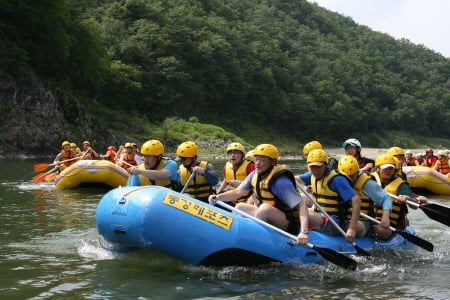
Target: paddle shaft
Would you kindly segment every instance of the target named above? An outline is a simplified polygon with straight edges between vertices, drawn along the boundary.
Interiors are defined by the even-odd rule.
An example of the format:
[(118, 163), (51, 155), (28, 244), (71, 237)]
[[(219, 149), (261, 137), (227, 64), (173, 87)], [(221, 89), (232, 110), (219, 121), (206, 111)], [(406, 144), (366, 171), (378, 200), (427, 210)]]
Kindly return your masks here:
[(64, 160), (56, 162), (53, 163), (48, 165), (49, 166), (55, 166), (62, 163), (71, 161), (75, 160), (80, 158), (79, 157), (75, 157), (73, 158)]
[(193, 172), (188, 179), (180, 192), (182, 194), (184, 193), (188, 186), (189, 186), (191, 181), (192, 181), (196, 174), (197, 173)]
[[(328, 219), (336, 228), (340, 233), (342, 236), (346, 237), (346, 233), (344, 231), (326, 211), (320, 206), (318, 202), (313, 199), (305, 190), (301, 185), (297, 183), (298, 188), (302, 191), (315, 206), (321, 211), (323, 215), (325, 215)], [(367, 256), (371, 256), (369, 253), (361, 248), (353, 241), (351, 244), (357, 251), (359, 255)]]
[[(419, 204), (415, 202), (409, 200), (405, 200), (408, 204), (420, 209), (430, 218), (443, 224), (447, 226), (450, 226), (450, 208), (446, 206), (440, 205), (435, 203), (431, 203)], [(396, 199), (399, 199), (399, 197), (392, 194), (388, 195)]]
[[(63, 163), (75, 160), (80, 159), (81, 155), (76, 157), (60, 161), (49, 164), (45, 163), (37, 164), (34, 166), (35, 170), (33, 171), (38, 172), (39, 172), (43, 171), (49, 167), (52, 166), (56, 166)], [(86, 151), (81, 154), (84, 155), (90, 150), (86, 150)]]
[[(307, 247), (316, 250), (324, 258), (335, 264), (344, 268), (349, 269), (356, 270), (356, 262), (350, 258), (340, 253), (328, 248), (324, 248), (316, 246), (308, 242)], [(287, 237), (296, 243), (297, 241), (297, 237), (285, 231), (251, 215), (245, 212), (225, 203), (219, 200), (216, 203), (223, 207), (228, 209), (252, 220), (277, 232)]]
[[(401, 230), (395, 228), (391, 226), (389, 228), (394, 232), (402, 236), (406, 239), (415, 244), (430, 252), (432, 252), (434, 248), (433, 244), (417, 236), (413, 235)], [(382, 223), (378, 220), (366, 214), (362, 213), (360, 213), (360, 215), (378, 224)]]

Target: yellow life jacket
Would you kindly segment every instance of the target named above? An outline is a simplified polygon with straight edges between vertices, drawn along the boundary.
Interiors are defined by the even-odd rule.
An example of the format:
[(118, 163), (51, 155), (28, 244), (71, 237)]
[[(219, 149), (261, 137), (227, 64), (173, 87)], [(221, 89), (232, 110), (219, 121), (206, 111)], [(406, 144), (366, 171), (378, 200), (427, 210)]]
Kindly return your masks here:
[[(225, 176), (224, 180), (238, 180), (243, 181), (247, 176), (247, 168), (251, 162), (251, 161), (244, 159), (242, 163), (241, 163), (236, 171), (234, 171), (232, 163), (228, 162), (226, 163), (225, 168)], [(252, 191), (250, 191), (245, 195), (236, 200), (236, 203), (243, 202), (247, 201), (248, 197), (252, 194)], [(236, 188), (237, 187), (231, 186), (230, 185), (229, 189), (232, 190)]]
[(266, 174), (262, 176), (255, 172), (252, 178), (251, 183), (253, 192), (258, 206), (263, 203), (271, 205), (282, 211), (286, 214), (287, 219), (291, 221), (298, 222), (299, 215), (297, 207), (291, 208), (285, 204), (272, 193), (270, 189), (271, 184), (274, 180), (276, 178), (283, 174), (287, 175), (292, 182), (295, 188), (296, 182), (294, 176), (291, 172), (286, 165), (275, 165), (270, 171), (266, 176)]
[[(397, 228), (402, 229), (406, 227), (406, 219), (407, 209), (406, 204), (397, 202), (396, 199), (392, 199), (392, 208), (391, 212), (389, 216), (390, 220), (390, 225)], [(383, 188), (388, 194), (398, 195), (398, 191), (399, 187), (405, 181), (398, 177), (394, 177), (396, 178)], [(376, 219), (381, 220), (382, 215), (383, 211), (382, 208), (377, 208), (376, 213)], [(382, 186), (381, 180), (377, 172), (371, 173), (375, 178), (378, 184)]]
[[(188, 187), (186, 188), (185, 192), (189, 194), (193, 197), (197, 199), (202, 201), (207, 202), (209, 195), (213, 193), (213, 188), (204, 176), (200, 174), (196, 174), (196, 175), (190, 183)], [(179, 167), (180, 175), (180, 181), (183, 188), (188, 179), (192, 173), (191, 173), (190, 169), (188, 169), (181, 164)], [(200, 161), (199, 166), (200, 167), (205, 169), (208, 163), (207, 161)]]
[[(362, 172), (358, 177), (356, 181), (353, 186), (354, 189), (356, 193), (357, 193), (361, 200), (361, 205), (360, 212), (366, 214), (370, 216), (374, 216), (374, 203), (368, 196), (363, 193), (363, 187), (365, 183), (369, 180), (374, 180), (374, 179), (371, 175), (366, 172)], [(360, 216), (360, 220), (365, 221), (368, 219), (361, 217)], [(351, 218), (351, 214), (347, 217)]]
[[(350, 207), (347, 202), (345, 205), (340, 203), (340, 198), (337, 192), (333, 191), (329, 188), (329, 184), (332, 179), (336, 176), (343, 175), (336, 170), (331, 170), (328, 174), (317, 180), (314, 176), (311, 177), (311, 181), (313, 194), (321, 208), (331, 216), (337, 217), (341, 220), (347, 219), (347, 215), (351, 215)], [(320, 211), (316, 206), (314, 211)]]
[[(139, 182), (141, 186), (150, 185), (154, 185), (166, 187), (172, 189), (172, 183), (170, 179), (171, 178), (168, 178), (160, 180), (152, 180), (145, 176), (141, 175), (139, 175)], [(156, 167), (151, 170), (162, 170), (167, 162), (168, 158), (163, 157), (159, 162)], [(141, 163), (138, 167), (139, 169), (146, 170), (145, 165), (145, 163)]]

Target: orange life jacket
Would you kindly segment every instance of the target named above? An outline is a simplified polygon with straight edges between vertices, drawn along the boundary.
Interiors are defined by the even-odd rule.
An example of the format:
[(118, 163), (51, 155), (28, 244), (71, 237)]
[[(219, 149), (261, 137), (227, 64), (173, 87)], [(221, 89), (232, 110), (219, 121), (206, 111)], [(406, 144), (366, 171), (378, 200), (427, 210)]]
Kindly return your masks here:
[[(66, 152), (63, 148), (63, 150), (61, 150), (62, 157), (61, 155), (60, 161), (68, 160), (76, 157), (76, 156), (75, 152), (71, 150), (67, 151)], [(64, 162), (62, 163), (66, 166), (69, 166), (74, 163), (75, 163), (76, 160), (73, 160)]]
[(130, 165), (135, 166), (137, 165), (137, 163), (135, 159), (135, 153), (124, 153), (123, 158), (122, 160), (128, 164), (123, 163), (121, 167), (125, 169), (131, 168), (130, 167)]
[(443, 174), (446, 174), (450, 172), (450, 167), (448, 163), (448, 158), (446, 157), (443, 159), (439, 160), (438, 171)]

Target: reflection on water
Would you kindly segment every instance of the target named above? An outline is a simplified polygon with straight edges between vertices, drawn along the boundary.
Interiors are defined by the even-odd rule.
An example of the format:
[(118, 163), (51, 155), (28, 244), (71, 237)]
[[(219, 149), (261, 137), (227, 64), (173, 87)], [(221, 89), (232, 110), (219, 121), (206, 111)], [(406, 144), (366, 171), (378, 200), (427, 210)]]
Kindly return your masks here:
[[(100, 247), (95, 226), (95, 208), (106, 190), (90, 189), (59, 190), (48, 184), (35, 185), (31, 182), (33, 162), (0, 163), (2, 169), (12, 172), (0, 175), (0, 256), (0, 294), (2, 299), (106, 299), (304, 299), (447, 299), (450, 295), (448, 281), (450, 232), (449, 228), (428, 218), (420, 209), (410, 212), (410, 219), (419, 236), (432, 242), (436, 248), (433, 254), (419, 248), (408, 250), (380, 250), (371, 252), (372, 257), (353, 257), (358, 263), (358, 269), (354, 272), (342, 269), (329, 263), (306, 265), (294, 265), (276, 264), (250, 268), (238, 267), (210, 268), (191, 266), (158, 252), (139, 250), (122, 253), (112, 253)], [(286, 161), (294, 173), (299, 174), (306, 170), (303, 161)], [(432, 200), (444, 205), (449, 205), (450, 196), (431, 196)], [(220, 177), (224, 161), (212, 161)]]

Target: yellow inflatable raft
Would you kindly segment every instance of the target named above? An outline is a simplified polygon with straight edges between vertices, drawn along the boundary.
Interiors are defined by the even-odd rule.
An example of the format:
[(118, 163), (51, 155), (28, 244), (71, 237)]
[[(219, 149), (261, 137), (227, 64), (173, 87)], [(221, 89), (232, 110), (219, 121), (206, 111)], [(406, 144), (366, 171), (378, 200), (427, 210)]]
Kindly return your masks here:
[(412, 189), (419, 189), (426, 190), (432, 193), (442, 195), (450, 195), (450, 178), (445, 175), (438, 172), (428, 167), (420, 166), (403, 166), (403, 172), (406, 174), (408, 183)]
[(126, 186), (129, 175), (127, 171), (111, 162), (106, 160), (80, 160), (63, 170), (55, 179), (55, 187), (63, 189), (75, 188), (81, 185), (88, 186), (110, 187), (114, 188), (120, 186)]

